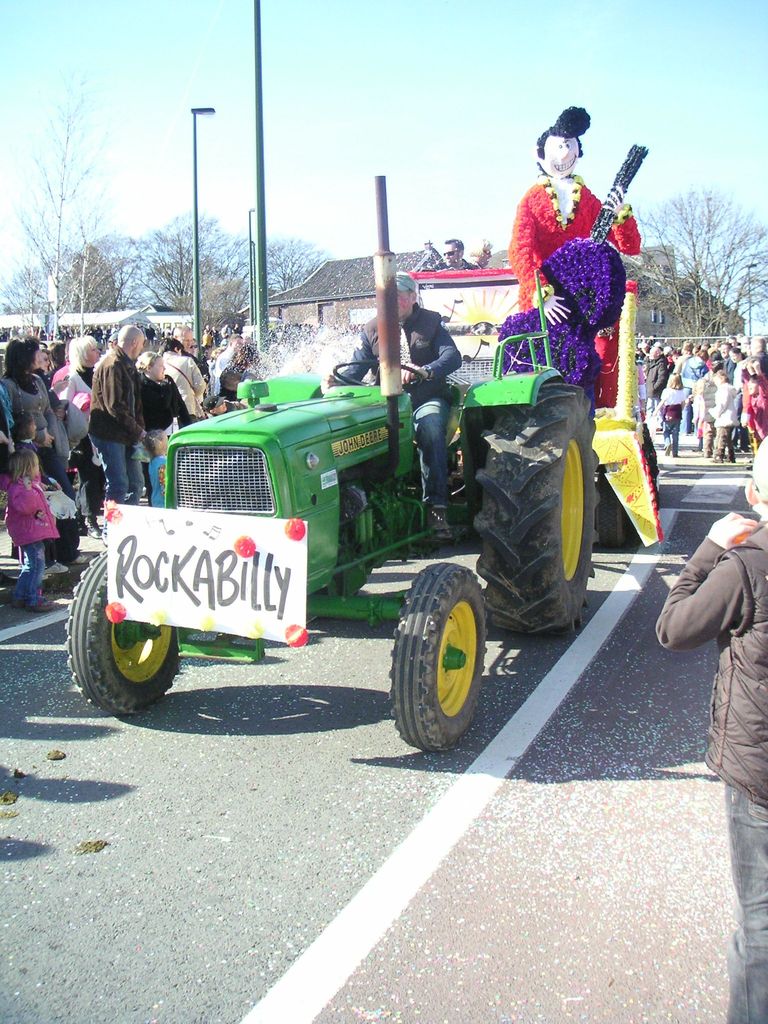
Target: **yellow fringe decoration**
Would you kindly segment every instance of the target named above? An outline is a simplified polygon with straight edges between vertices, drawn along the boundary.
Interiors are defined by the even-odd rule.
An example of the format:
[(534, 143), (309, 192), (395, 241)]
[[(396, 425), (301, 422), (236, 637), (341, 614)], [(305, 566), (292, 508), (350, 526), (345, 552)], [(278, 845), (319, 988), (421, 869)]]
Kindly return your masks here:
[(638, 403), (638, 386), (637, 367), (635, 361), (635, 331), (637, 312), (637, 294), (633, 291), (626, 291), (619, 322), (618, 353), (619, 374), (617, 391), (616, 416), (622, 419), (634, 419), (636, 407)]

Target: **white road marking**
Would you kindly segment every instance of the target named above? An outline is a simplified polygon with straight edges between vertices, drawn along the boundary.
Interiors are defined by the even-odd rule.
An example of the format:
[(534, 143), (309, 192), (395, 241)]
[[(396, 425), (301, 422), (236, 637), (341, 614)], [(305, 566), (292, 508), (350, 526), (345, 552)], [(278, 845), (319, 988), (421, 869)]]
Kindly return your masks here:
[(748, 478), (742, 475), (737, 476), (725, 475), (703, 476), (696, 481), (682, 500), (682, 504), (695, 503), (704, 505), (723, 504), (732, 500), (736, 492), (746, 484)]
[(64, 609), (48, 614), (37, 615), (36, 613), (27, 613), (35, 615), (34, 619), (19, 625), (2, 630), (0, 630), (0, 643), (13, 638), (65, 620), (69, 613), (68, 609)]
[[(243, 1019), (243, 1024), (311, 1024), (424, 885), (496, 793), (511, 770), (542, 731), (642, 589), (662, 552), (639, 551), (590, 622), (506, 725), (339, 914)], [(665, 535), (670, 534), (676, 514), (663, 509), (661, 517)]]

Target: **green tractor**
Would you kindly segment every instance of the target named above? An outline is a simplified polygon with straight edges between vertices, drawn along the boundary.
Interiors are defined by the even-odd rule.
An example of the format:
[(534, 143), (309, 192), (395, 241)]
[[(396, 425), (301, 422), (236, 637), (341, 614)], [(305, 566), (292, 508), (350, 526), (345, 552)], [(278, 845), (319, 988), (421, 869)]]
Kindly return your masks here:
[[(504, 347), (521, 341), (512, 337), (497, 349), (492, 372), (479, 381), (455, 374), (449, 452), (452, 497), (447, 516), (458, 535), (476, 534), (482, 547), (476, 571), (487, 583), (483, 591), (473, 571), (438, 560), (417, 575), (409, 591), (385, 596), (360, 594), (371, 571), (392, 559), (434, 552), (437, 545), (427, 525), (409, 396), (383, 397), (380, 386), (344, 385), (322, 394), (319, 376), (287, 376), (241, 383), (239, 393), (248, 408), (189, 426), (170, 438), (165, 502), (169, 508), (250, 516), (255, 524), (264, 519), (298, 519), (306, 523), (307, 616), (358, 618), (373, 624), (389, 618), (397, 621), (390, 676), (394, 720), (404, 741), (423, 750), (443, 750), (454, 746), (472, 723), (483, 671), (487, 610), (498, 627), (521, 633), (567, 632), (580, 624), (591, 563), (596, 504), (594, 430), (588, 399), (580, 388), (566, 384), (552, 365), (536, 365), (533, 373), (502, 376)], [(85, 698), (115, 715), (133, 714), (160, 700), (173, 684), (181, 655), (258, 660), (264, 655), (264, 639), (250, 640), (155, 622), (109, 621), (104, 612), (108, 604), (106, 552), (92, 563), (76, 590), (68, 625), (69, 666)]]

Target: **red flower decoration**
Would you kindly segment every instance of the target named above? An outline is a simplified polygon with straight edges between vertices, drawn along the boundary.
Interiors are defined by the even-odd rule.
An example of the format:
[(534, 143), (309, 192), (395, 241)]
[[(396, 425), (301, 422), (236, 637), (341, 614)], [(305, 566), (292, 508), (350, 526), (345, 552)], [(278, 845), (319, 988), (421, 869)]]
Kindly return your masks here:
[(234, 549), (237, 555), (245, 559), (252, 558), (257, 549), (255, 541), (250, 537), (243, 535), (238, 538), (234, 544)]
[(125, 606), (120, 602), (114, 601), (107, 604), (105, 610), (105, 616), (112, 624), (117, 624), (125, 620), (127, 613)]
[(112, 501), (107, 501), (105, 504), (105, 518), (108, 523), (117, 523), (122, 519), (123, 515), (119, 509), (116, 502)]
[(285, 631), (285, 638), (288, 646), (295, 648), (301, 647), (307, 644), (309, 637), (306, 628), (294, 624), (287, 627)]
[(285, 527), (286, 536), (290, 539), (295, 541), (299, 541), (303, 539), (306, 533), (306, 524), (302, 519), (292, 518), (287, 521)]

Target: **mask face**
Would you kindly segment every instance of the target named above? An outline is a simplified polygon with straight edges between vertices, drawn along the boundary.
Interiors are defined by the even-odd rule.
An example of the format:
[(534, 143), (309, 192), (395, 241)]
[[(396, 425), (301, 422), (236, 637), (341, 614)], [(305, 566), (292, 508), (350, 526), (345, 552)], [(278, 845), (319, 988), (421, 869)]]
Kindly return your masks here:
[(544, 144), (544, 158), (540, 161), (545, 171), (550, 177), (559, 178), (569, 175), (573, 170), (579, 155), (579, 144), (577, 138), (565, 138), (557, 136), (548, 136)]

